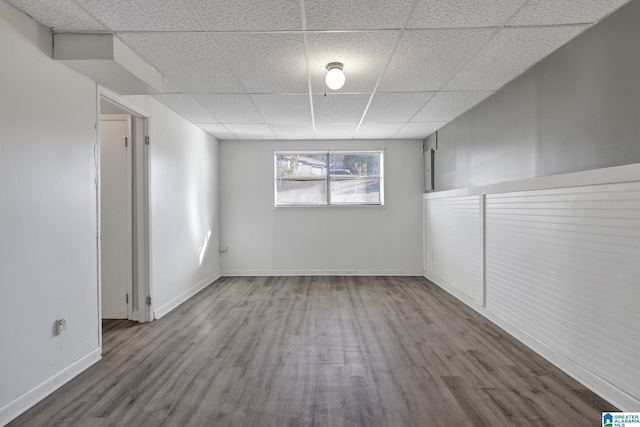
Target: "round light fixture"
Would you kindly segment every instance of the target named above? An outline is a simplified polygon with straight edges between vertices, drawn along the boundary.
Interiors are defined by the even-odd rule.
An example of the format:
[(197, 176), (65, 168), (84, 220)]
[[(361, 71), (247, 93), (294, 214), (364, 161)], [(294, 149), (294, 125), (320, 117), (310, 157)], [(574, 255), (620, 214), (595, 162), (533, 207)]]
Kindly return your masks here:
[(326, 70), (325, 83), (330, 89), (335, 90), (342, 88), (345, 82), (345, 76), (343, 70), (343, 64), (339, 62), (332, 62), (326, 65)]

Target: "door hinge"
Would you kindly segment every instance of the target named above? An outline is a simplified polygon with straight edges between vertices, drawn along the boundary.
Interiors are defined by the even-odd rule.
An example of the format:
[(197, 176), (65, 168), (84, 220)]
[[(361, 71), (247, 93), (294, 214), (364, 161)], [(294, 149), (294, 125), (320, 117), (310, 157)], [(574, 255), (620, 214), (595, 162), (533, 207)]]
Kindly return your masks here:
[(128, 305), (129, 302), (129, 295), (127, 294), (125, 294), (125, 300)]
[(147, 305), (151, 305), (151, 298), (152, 297), (148, 296), (146, 298), (146, 303)]
[(145, 145), (150, 145), (150, 138), (149, 136), (145, 136)]
[(128, 147), (128, 137), (125, 137), (125, 147)]

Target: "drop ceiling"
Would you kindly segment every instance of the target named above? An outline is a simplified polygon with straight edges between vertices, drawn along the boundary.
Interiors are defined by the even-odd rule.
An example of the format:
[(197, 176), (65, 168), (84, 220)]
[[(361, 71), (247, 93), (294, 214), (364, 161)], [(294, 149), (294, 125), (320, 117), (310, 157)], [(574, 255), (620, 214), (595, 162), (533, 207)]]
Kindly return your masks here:
[[(8, 0), (14, 5), (56, 33), (107, 33), (115, 36), (164, 76), (164, 92), (154, 97), (218, 139), (423, 139), (485, 98), (629, 0), (109, 0)], [(333, 92), (324, 85), (325, 64), (335, 61), (343, 62), (347, 80), (343, 88)]]

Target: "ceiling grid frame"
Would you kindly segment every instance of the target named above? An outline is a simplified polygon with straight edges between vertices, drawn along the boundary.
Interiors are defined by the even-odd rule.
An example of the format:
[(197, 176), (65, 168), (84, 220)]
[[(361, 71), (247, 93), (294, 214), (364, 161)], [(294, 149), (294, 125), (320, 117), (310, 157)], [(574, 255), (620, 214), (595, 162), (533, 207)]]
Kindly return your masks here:
[[(352, 0), (346, 3), (333, 0), (259, 0), (129, 0), (125, 9), (97, 0), (2, 0), (10, 3), (56, 33), (88, 33), (111, 34), (121, 39), (136, 53), (165, 77), (165, 91), (155, 98), (219, 139), (344, 139), (422, 139), (474, 106), (530, 67), (631, 0), (519, 0), (517, 6), (509, 0)], [(344, 89), (326, 95), (333, 98), (318, 111), (320, 67), (332, 49), (343, 54), (360, 53), (345, 70), (347, 81)], [(221, 121), (200, 99), (230, 99), (229, 94), (240, 97)], [(438, 57), (411, 55), (412, 43), (433, 43), (455, 34), (459, 44), (421, 45), (422, 51)], [(465, 41), (478, 32), (492, 31), (491, 36), (463, 52)], [(300, 109), (300, 101), (287, 95), (304, 95), (308, 98), (310, 121)], [(486, 65), (501, 54), (510, 59), (504, 68)], [(417, 79), (437, 79), (439, 86), (429, 90)], [(388, 79), (392, 76), (407, 83), (389, 87)], [(491, 91), (479, 84), (484, 71), (492, 74), (481, 85), (492, 85)], [(525, 52), (509, 52), (527, 43), (533, 46)], [(167, 45), (148, 50), (152, 43), (173, 40)], [(409, 32), (421, 35), (405, 46)], [(260, 81), (248, 88), (251, 76), (260, 76)], [(424, 67), (429, 61), (445, 64), (441, 67)], [(411, 64), (412, 75), (397, 65)], [(240, 57), (259, 53), (264, 60)], [(446, 73), (433, 78), (428, 73), (432, 71)], [(426, 100), (420, 108), (415, 104), (422, 96)], [(179, 66), (174, 62), (180, 58), (188, 60)], [(540, 36), (550, 28), (554, 34)], [(402, 111), (391, 110), (395, 106), (403, 106)], [(302, 75), (305, 89), (300, 93)], [(376, 113), (368, 119), (373, 107)]]
[[(460, 65), (456, 71), (452, 75), (449, 80), (443, 83), (439, 89), (445, 88), (447, 84), (464, 68), (466, 64), (473, 60), (484, 47), (488, 45), (498, 32), (500, 28), (505, 28), (504, 27), (494, 27), (495, 29), (491, 37), (489, 37), (486, 41), (476, 52), (476, 54), (468, 58), (467, 61)], [(507, 19), (506, 24), (523, 9), (525, 5), (532, 0), (527, 0)], [(430, 97), (425, 103), (409, 120), (410, 123), (426, 106), (434, 97)], [(441, 90), (435, 91), (440, 92)]]
[(307, 73), (307, 80), (309, 100), (310, 107), (311, 123), (312, 131), (314, 135), (316, 134), (315, 117), (313, 102), (313, 92), (311, 78), (309, 58), (310, 54), (308, 39), (307, 34), (306, 19), (306, 15), (305, 0), (299, 0), (300, 6), (301, 21), (302, 25), (303, 39), (305, 54), (305, 61)]
[[(262, 115), (262, 114), (251, 98), (248, 94), (248, 92), (242, 82), (233, 70), (225, 60), (215, 40), (210, 36), (210, 32), (206, 32), (207, 36), (207, 39), (218, 53), (238, 84), (243, 90), (245, 94), (254, 105), (255, 109)], [(200, 26), (200, 29), (205, 33), (205, 26), (202, 22), (200, 18), (198, 13), (196, 13), (194, 5), (191, 0), (180, 0), (191, 12)], [(233, 135), (237, 136), (227, 125), (223, 124), (221, 125)], [(267, 123), (263, 116), (262, 118), (265, 124)], [(212, 117), (217, 120), (217, 119), (212, 113)], [(204, 106), (200, 106), (207, 110)]]
[[(420, 0), (414, 0), (412, 5), (398, 34), (395, 44), (388, 57), (383, 68), (380, 73), (377, 81), (374, 87), (371, 95), (356, 129), (356, 134), (358, 133), (366, 116), (382, 80), (389, 66), (404, 35), (407, 26)], [(397, 132), (393, 135), (397, 134)]]

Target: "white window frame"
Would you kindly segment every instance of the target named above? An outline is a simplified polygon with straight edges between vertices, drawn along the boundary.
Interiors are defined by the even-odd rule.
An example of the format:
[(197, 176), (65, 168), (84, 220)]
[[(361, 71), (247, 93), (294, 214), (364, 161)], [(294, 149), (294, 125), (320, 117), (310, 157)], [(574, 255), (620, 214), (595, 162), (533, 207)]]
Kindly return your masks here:
[[(377, 149), (375, 150), (322, 150), (300, 151), (295, 150), (285, 151), (273, 151), (274, 173), (274, 205), (276, 208), (297, 207), (334, 207), (347, 206), (351, 207), (356, 206), (384, 207), (385, 203), (385, 149)], [(278, 157), (287, 155), (298, 156), (310, 155), (326, 155), (325, 178), (327, 195), (326, 196), (326, 202), (306, 202), (278, 204)], [(379, 200), (376, 202), (332, 202), (331, 191), (331, 185), (332, 181), (348, 179), (344, 176), (331, 174), (331, 159), (333, 154), (342, 154), (346, 155), (351, 154), (359, 155), (376, 154), (380, 156), (380, 161), (379, 165), (380, 171), (379, 175), (369, 176), (379, 180)], [(352, 179), (359, 179), (355, 175)], [(340, 176), (339, 179), (334, 177)]]

